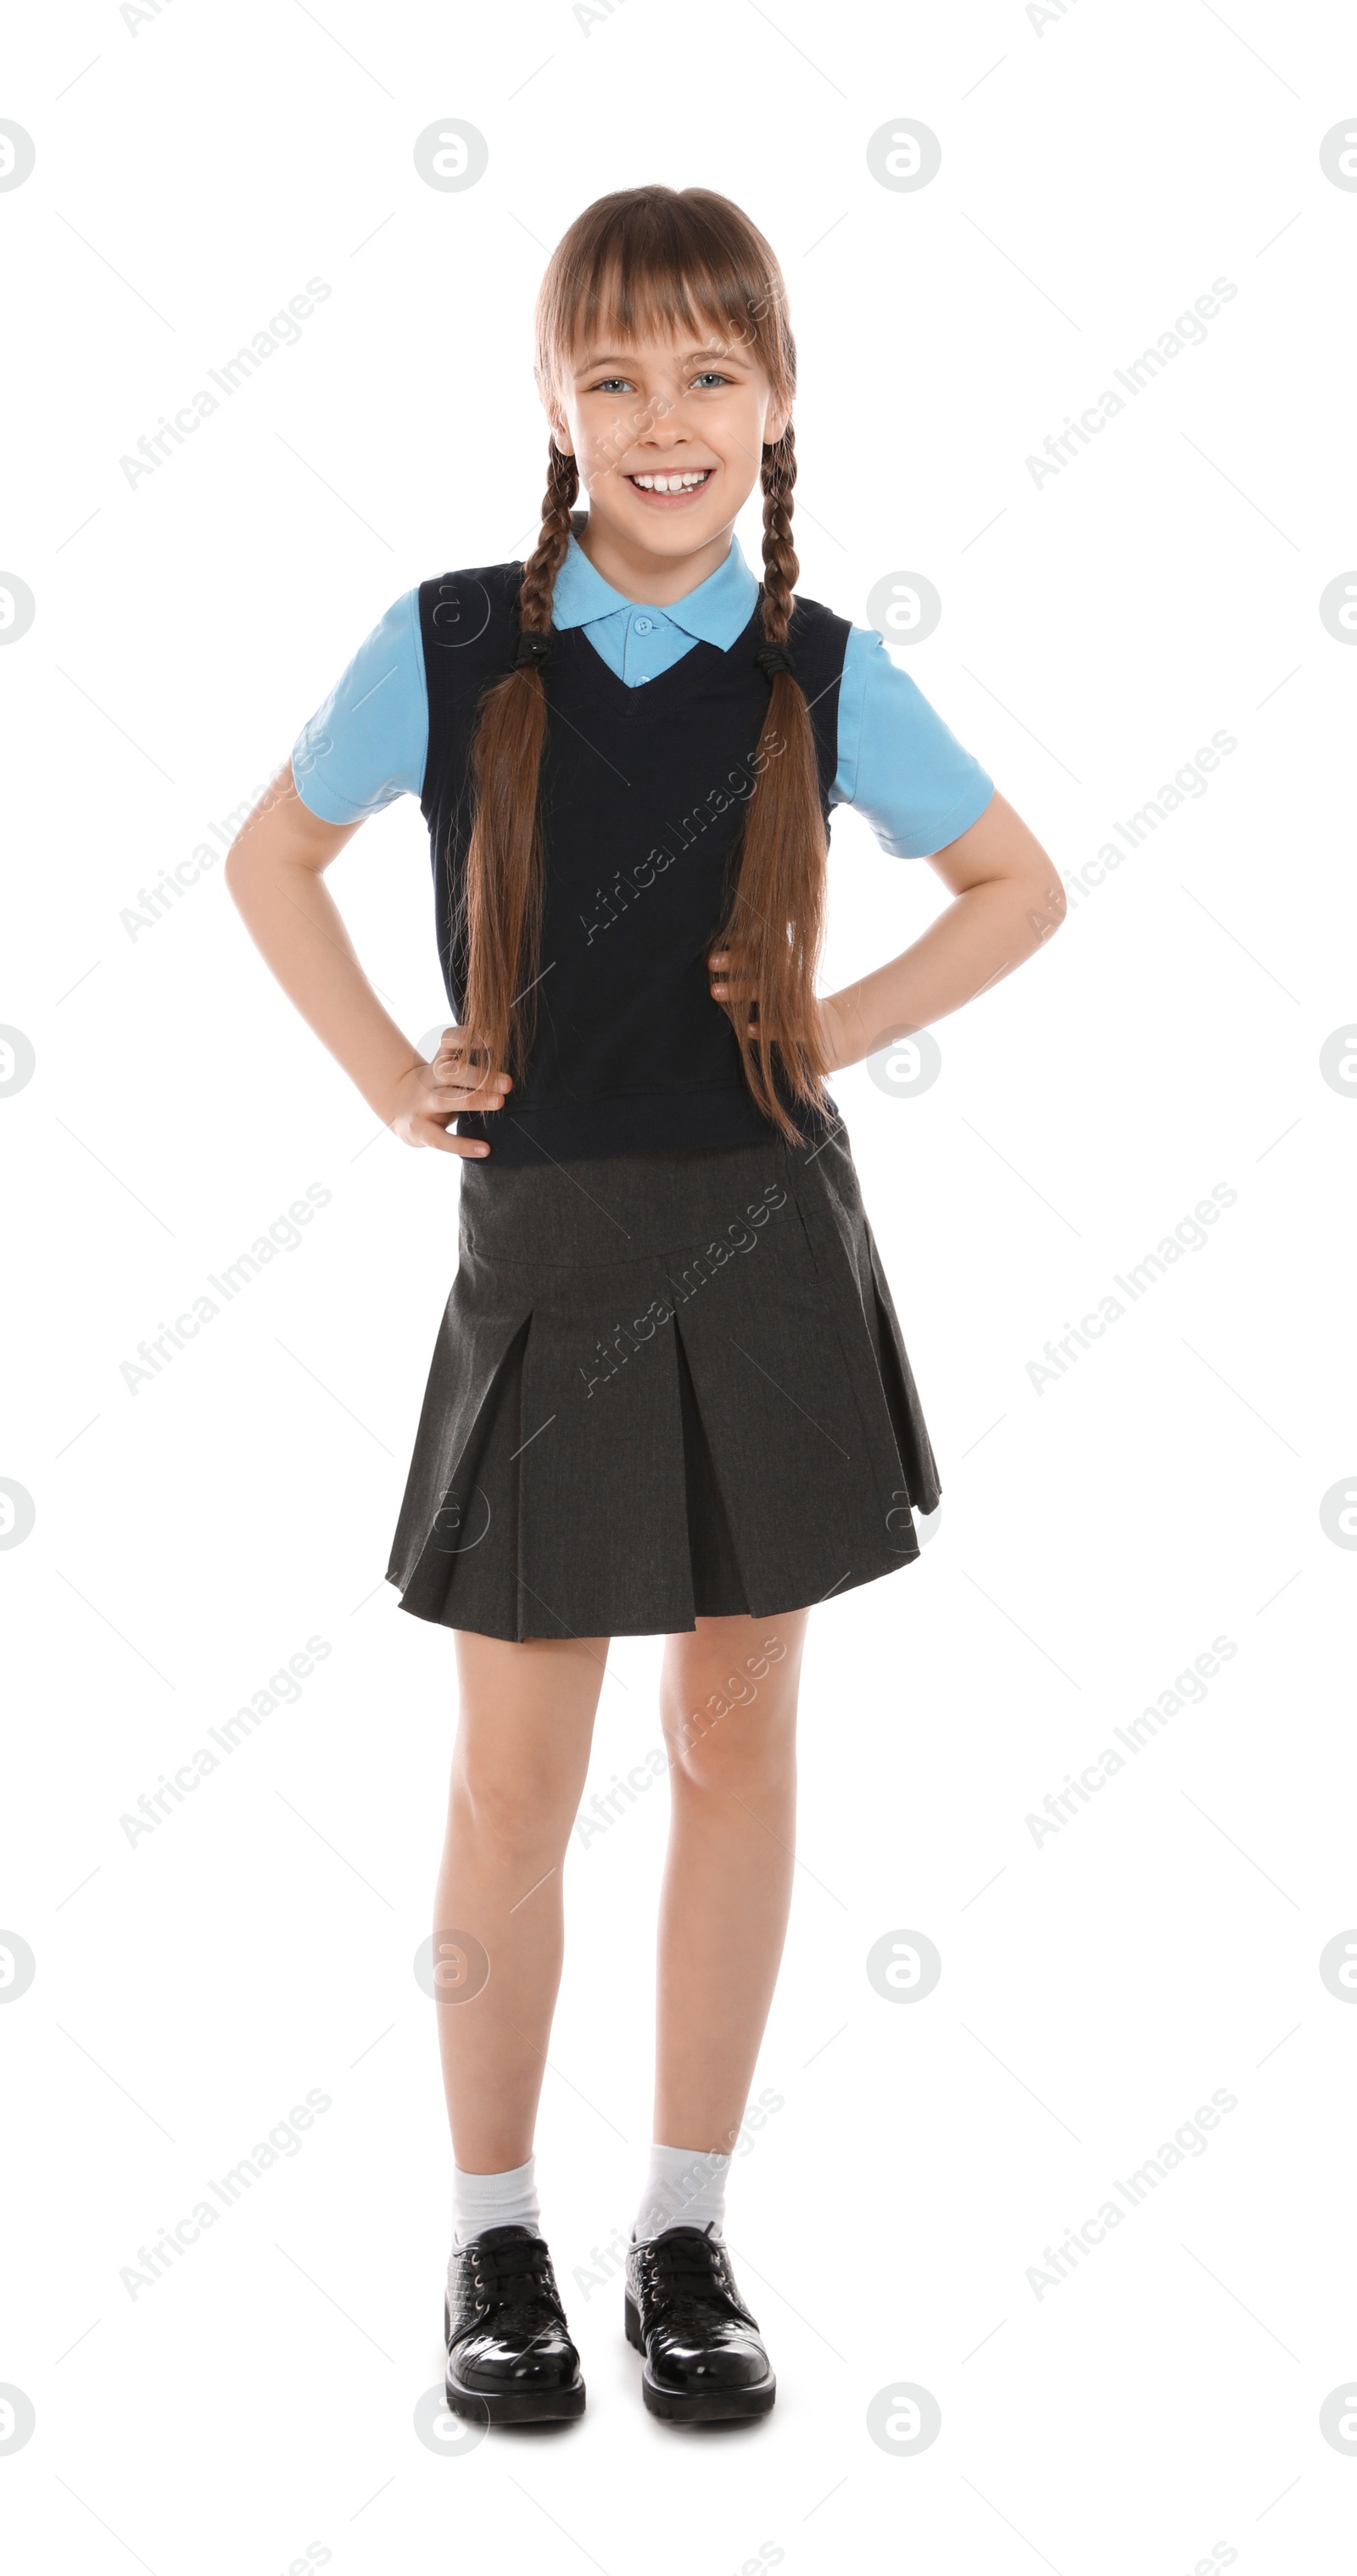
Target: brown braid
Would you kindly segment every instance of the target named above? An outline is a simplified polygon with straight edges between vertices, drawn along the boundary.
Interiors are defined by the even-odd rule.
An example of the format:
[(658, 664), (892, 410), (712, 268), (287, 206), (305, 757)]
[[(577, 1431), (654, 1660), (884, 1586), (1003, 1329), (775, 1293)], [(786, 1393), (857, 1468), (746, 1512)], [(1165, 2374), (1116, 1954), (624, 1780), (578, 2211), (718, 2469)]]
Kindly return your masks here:
[[(520, 1079), (532, 1042), (544, 892), (544, 865), (537, 807), (547, 714), (542, 671), (526, 666), (512, 669), (483, 692), (471, 759), (477, 804), (467, 856), (463, 915), (468, 966), (461, 1018), (492, 1069), (503, 1067)], [(579, 477), (575, 456), (563, 453), (552, 439), (539, 542), (525, 563), (518, 594), (521, 633), (549, 634), (555, 581), (566, 556)]]
[(789, 423), (779, 442), (764, 446), (762, 454), (764, 598), (762, 624), (766, 641), (785, 645), (793, 603), (793, 595), (800, 568), (792, 537), (792, 495), (796, 479), (795, 432)]
[[(713, 945), (730, 953), (728, 1015), (740, 1042), (747, 1080), (757, 1104), (791, 1139), (800, 1133), (774, 1086), (775, 1068), (794, 1099), (822, 1109), (826, 1063), (814, 1005), (814, 979), (823, 937), (826, 848), (813, 729), (805, 695), (793, 672), (781, 669), (772, 676), (769, 705), (755, 760), (757, 783), (746, 812), (738, 875), (727, 922)], [(789, 424), (779, 440), (762, 448), (764, 582), (761, 593), (761, 626), (767, 644), (787, 644), (799, 564), (792, 537), (792, 495), (796, 477), (794, 432)], [(750, 996), (757, 996), (750, 1029)]]
[(552, 438), (549, 443), (548, 481), (542, 507), (542, 524), (537, 546), (526, 562), (519, 588), (520, 623), (524, 632), (545, 633), (550, 629), (554, 584), (566, 557), (571, 530), (571, 511), (580, 487), (575, 455), (562, 453)]

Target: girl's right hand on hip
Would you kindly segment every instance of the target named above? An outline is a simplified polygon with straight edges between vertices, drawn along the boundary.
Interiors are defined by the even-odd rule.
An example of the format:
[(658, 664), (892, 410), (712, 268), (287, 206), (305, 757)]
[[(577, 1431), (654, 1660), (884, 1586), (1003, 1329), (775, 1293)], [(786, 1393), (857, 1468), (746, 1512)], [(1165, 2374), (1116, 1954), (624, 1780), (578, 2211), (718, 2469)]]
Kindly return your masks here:
[(501, 1108), (513, 1082), (506, 1073), (492, 1073), (474, 1062), (475, 1044), (468, 1031), (455, 1025), (444, 1031), (434, 1062), (412, 1066), (398, 1084), (396, 1109), (389, 1123), (398, 1136), (411, 1147), (430, 1147), (467, 1158), (484, 1158), (491, 1148), (479, 1139), (456, 1137), (449, 1132), (452, 1119), (466, 1112), (492, 1112)]

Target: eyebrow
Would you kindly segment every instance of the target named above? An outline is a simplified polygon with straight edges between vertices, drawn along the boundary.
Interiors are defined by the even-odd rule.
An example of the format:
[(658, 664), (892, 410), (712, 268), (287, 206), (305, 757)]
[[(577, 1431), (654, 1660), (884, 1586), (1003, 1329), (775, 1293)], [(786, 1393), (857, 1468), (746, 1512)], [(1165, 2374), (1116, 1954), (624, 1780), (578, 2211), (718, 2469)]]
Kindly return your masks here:
[[(694, 364), (701, 360), (716, 358), (723, 363), (744, 363), (741, 353), (730, 344), (711, 344), (706, 347), (685, 353), (680, 363), (685, 366)], [(625, 368), (635, 364), (639, 352), (621, 356), (608, 353), (588, 359), (584, 365), (576, 371), (578, 376), (594, 372), (604, 367)]]

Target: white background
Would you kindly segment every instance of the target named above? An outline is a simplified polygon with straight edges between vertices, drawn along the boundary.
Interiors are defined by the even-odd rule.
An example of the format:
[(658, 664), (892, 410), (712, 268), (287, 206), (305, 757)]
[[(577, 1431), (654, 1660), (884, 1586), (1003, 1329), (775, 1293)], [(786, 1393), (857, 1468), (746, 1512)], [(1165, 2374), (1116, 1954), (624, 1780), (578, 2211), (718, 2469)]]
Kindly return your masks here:
[[(586, 30), (564, 0), (489, 9), (174, 0), (157, 14), (67, 2), (14, 23), (1, 110), (35, 138), (34, 175), (0, 200), (7, 288), (5, 566), (33, 590), (35, 623), (0, 659), (9, 752), (4, 1020), (32, 1042), (35, 1076), (3, 1101), (11, 1365), (0, 1471), (34, 1497), (34, 1531), (0, 1560), (10, 1645), (3, 1922), (36, 1956), (34, 1983), (5, 2010), (7, 2271), (0, 2376), (36, 2408), (33, 2438), (0, 2460), (0, 2501), (24, 2567), (277, 2575), (314, 2546), (347, 2571), (465, 2565), (730, 2573), (746, 2563), (1153, 2575), (1338, 2565), (1357, 2467), (1321, 2435), (1320, 2406), (1357, 2366), (1350, 2171), (1352, 2012), (1318, 1975), (1322, 1946), (1354, 1923), (1351, 1712), (1339, 1654), (1355, 1559), (1321, 1527), (1320, 1499), (1352, 1476), (1350, 1102), (1320, 1075), (1320, 1046), (1354, 1012), (1348, 715), (1357, 657), (1322, 626), (1319, 593), (1352, 565), (1352, 194), (1322, 175), (1319, 141), (1357, 106), (1357, 44), (1335, 10), (1085, 0), (1037, 27), (1022, 6), (669, 9), (629, 0)], [(925, 572), (944, 617), (902, 661), (1071, 878), (1218, 728), (1238, 746), (1019, 974), (940, 1029), (941, 1077), (912, 1100), (853, 1070), (836, 1083), (943, 1470), (942, 1526), (918, 1564), (816, 1613), (803, 1689), (803, 1867), (756, 2088), (782, 2102), (734, 2162), (727, 2233), (780, 2376), (775, 2414), (752, 2433), (690, 2439), (644, 2417), (616, 2287), (574, 2280), (635, 2208), (649, 2135), (652, 1946), (664, 1789), (569, 1860), (567, 1966), (537, 2147), (544, 2217), (590, 2389), (579, 2428), (434, 2456), (412, 2418), (438, 2377), (451, 2170), (429, 2003), (414, 1980), (441, 1835), (455, 1697), (451, 1638), (402, 1614), (381, 1577), (455, 1241), (455, 1167), (387, 1137), (266, 977), (214, 869), (135, 939), (119, 916), (265, 781), (374, 619), (421, 577), (519, 553), (534, 531), (547, 448), (531, 380), (530, 307), (549, 248), (592, 195), (654, 178), (733, 194), (782, 257), (799, 341), (800, 588), (858, 622), (883, 575)], [(413, 1037), (442, 1015), (421, 816), (408, 798), (357, 836), (331, 877), (370, 971)], [(829, 986), (907, 945), (945, 898), (848, 815), (834, 825)], [(316, 275), (333, 288), (301, 337), (135, 487), (118, 462)], [(305, 1235), (134, 1395), (119, 1368), (312, 1182), (332, 1195)], [(1222, 275), (1238, 287), (1207, 335), (1039, 488), (1024, 462)], [(135, 1847), (119, 1820), (314, 1635), (332, 1649), (299, 1694)], [(119, 2277), (313, 2088), (331, 2098), (300, 2146), (135, 2299)], [(1221, 1635), (1238, 1649), (1206, 1691), (1040, 1845), (1025, 1821)], [(1235, 1203), (1105, 1336), (1038, 1393), (1027, 1366), (1221, 1182)], [(1026, 2276), (1219, 2089), (1236, 2107), (1057, 2288)], [(655, 1639), (613, 1648), (589, 1795), (658, 1742)], [(485, 134), (489, 169), (466, 193), (436, 193), (414, 170), (414, 137), (448, 115)], [(867, 139), (902, 115), (939, 135), (941, 173), (916, 194), (874, 180)], [(937, 1990), (902, 2008), (868, 1982), (870, 1945), (905, 1928), (938, 1946)], [(936, 2397), (942, 2432), (914, 2457), (870, 2438), (870, 2401), (908, 2382)]]

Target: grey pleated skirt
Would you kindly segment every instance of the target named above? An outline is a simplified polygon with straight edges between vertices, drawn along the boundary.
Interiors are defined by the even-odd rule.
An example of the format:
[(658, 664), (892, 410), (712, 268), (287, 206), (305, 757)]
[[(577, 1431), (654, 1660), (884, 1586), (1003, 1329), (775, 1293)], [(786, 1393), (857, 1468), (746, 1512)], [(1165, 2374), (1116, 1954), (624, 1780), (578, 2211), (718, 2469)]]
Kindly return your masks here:
[(941, 1495), (937, 1469), (891, 1295), (864, 1208), (845, 1129), (817, 1148), (774, 1141), (621, 1155), (497, 1170), (493, 1157), (461, 1163), (459, 1262), (435, 1350), (388, 1570), (404, 1609), (427, 1620), (508, 1640), (671, 1633), (712, 1615), (776, 1616), (878, 1578), (919, 1556), (914, 1513), (932, 1514)]

